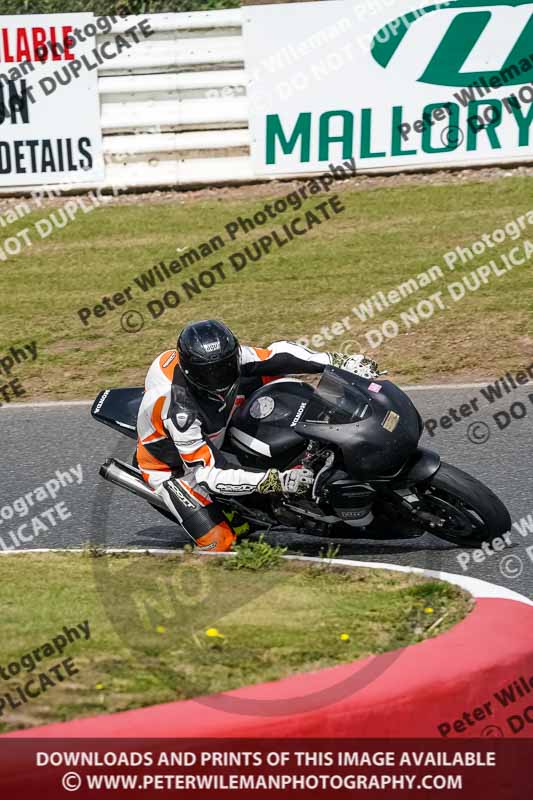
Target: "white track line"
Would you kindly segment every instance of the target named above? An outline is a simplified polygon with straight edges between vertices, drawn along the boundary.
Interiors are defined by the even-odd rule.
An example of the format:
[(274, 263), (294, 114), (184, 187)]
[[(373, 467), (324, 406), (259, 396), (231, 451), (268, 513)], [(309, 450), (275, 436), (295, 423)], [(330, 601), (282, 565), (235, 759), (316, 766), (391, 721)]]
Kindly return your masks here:
[(386, 562), (370, 562), (345, 559), (324, 559), (313, 557), (294, 555), (283, 556), (291, 560), (302, 560), (375, 569), (386, 569), (394, 571), (414, 574), (446, 581), (458, 586), (477, 598), (509, 599), (533, 606), (533, 602), (523, 595), (500, 585), (464, 575), (432, 570), (413, 566), (397, 565)]
[(406, 391), (427, 391), (442, 390), (444, 389), (449, 390), (470, 389), (474, 388), (476, 389), (485, 388), (490, 381), (483, 383), (446, 384), (422, 385), (401, 386), (400, 388)]
[[(413, 574), (445, 581), (458, 586), (476, 598), (486, 598), (510, 600), (533, 606), (533, 602), (525, 596), (497, 584), (463, 575), (441, 571), (429, 570), (418, 567), (403, 565), (397, 565), (386, 562), (370, 562), (345, 559), (330, 559), (300, 555), (287, 555), (282, 557), (287, 560), (298, 560), (335, 565), (387, 570)], [(146, 554), (159, 556), (168, 555), (184, 555), (184, 551), (180, 549), (156, 548), (104, 548), (103, 553), (121, 553)], [(18, 555), (32, 553), (79, 553), (86, 552), (88, 548), (48, 548), (37, 548), (28, 550), (1, 551), (0, 556)], [(195, 553), (204, 557), (226, 557), (236, 556), (234, 552), (220, 553), (200, 552)]]
[(47, 401), (30, 403), (12, 404), (8, 406), (4, 406), (4, 410), (26, 409), (49, 408), (60, 408), (82, 406), (91, 406), (95, 400), (79, 400), (77, 401)]
[[(4, 410), (43, 408), (89, 406), (95, 401), (93, 400), (74, 400), (72, 401), (48, 401), (29, 403), (16, 403), (8, 406), (4, 406)], [(406, 391), (434, 391), (483, 388), (487, 385), (488, 381), (485, 383), (444, 384), (426, 385), (416, 385), (399, 387)]]

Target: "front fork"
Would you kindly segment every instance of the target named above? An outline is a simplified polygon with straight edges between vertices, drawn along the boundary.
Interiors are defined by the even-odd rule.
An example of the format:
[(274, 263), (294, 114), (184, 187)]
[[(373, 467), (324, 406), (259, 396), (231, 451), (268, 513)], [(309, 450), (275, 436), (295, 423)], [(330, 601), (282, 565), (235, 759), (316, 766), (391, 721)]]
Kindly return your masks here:
[(444, 522), (441, 518), (422, 508), (422, 496), (430, 487), (431, 481), (441, 466), (441, 460), (439, 455), (433, 451), (422, 448), (418, 448), (413, 459), (405, 472), (401, 475), (402, 485), (393, 486), (389, 489), (396, 501), (400, 503), (403, 510), (408, 512), (411, 519), (425, 525), (431, 529), (443, 527)]

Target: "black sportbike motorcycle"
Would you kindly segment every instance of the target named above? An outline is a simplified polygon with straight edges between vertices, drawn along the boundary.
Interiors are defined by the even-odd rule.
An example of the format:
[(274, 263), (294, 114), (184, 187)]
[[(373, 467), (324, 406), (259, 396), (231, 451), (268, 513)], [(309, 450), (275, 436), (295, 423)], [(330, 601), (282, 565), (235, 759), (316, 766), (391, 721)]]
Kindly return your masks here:
[[(413, 536), (427, 531), (460, 546), (478, 546), (484, 541), (489, 542), (509, 530), (512, 522), (505, 506), (489, 488), (470, 475), (442, 461), (437, 453), (419, 446), (423, 428), (422, 418), (407, 395), (390, 380), (367, 380), (333, 367), (326, 367), (316, 387), (300, 380), (284, 378), (270, 383), (254, 392), (233, 415), (223, 450), (229, 461), (250, 467), (287, 469), (300, 463), (314, 471), (314, 487), (305, 496), (271, 495), (221, 496), (217, 498), (227, 511), (236, 510), (257, 530), (274, 530), (280, 526), (323, 537), (372, 538), (372, 527), (385, 524), (393, 540), (405, 523)], [(91, 410), (93, 418), (136, 440), (136, 419), (143, 392), (142, 388), (105, 390), (98, 395)], [(137, 467), (111, 458), (99, 470), (105, 479), (141, 497), (170, 520), (176, 522), (163, 503), (145, 483)]]

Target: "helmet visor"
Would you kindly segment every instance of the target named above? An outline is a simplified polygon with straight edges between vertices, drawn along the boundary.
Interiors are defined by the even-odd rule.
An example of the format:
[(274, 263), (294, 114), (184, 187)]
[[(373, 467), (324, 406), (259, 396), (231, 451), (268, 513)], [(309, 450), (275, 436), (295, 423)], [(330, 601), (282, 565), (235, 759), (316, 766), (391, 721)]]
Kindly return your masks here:
[(229, 391), (240, 377), (240, 353), (237, 351), (223, 360), (205, 364), (192, 364), (185, 370), (185, 374), (194, 385), (206, 391), (216, 394), (223, 394)]

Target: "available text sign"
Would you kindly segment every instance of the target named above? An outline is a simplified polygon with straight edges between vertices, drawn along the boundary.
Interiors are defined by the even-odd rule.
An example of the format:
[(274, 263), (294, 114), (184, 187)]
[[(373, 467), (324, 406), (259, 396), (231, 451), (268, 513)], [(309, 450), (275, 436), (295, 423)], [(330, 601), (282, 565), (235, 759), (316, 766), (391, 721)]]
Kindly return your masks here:
[(412, 0), (381, 3), (369, 10), (368, 3), (333, 0), (327, 2), (244, 7), (244, 36), (250, 110), (254, 171), (259, 175), (322, 171), (325, 165), (353, 157), (359, 169), (447, 166), (531, 159), (531, 128), (533, 121), (533, 50), (531, 43), (533, 3), (472, 0), (456, 0), (424, 6), (423, 0), (413, 6)]
[(78, 35), (80, 30), (94, 19), (92, 14), (54, 14), (0, 16), (0, 185), (12, 187), (102, 180), (104, 175), (97, 77), (96, 70), (88, 70), (83, 61), (95, 46), (94, 36)]

